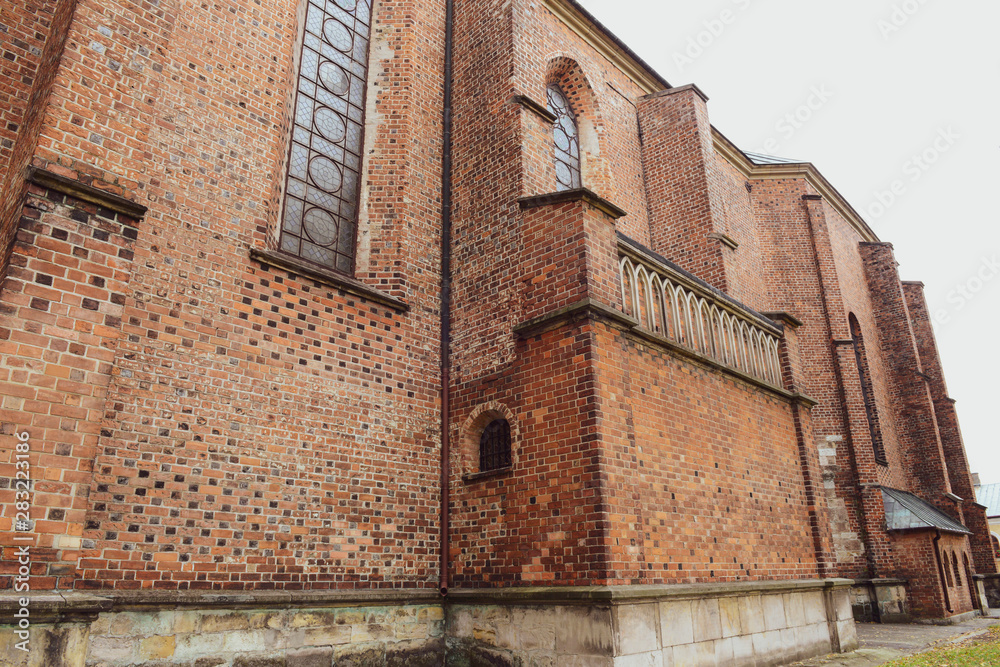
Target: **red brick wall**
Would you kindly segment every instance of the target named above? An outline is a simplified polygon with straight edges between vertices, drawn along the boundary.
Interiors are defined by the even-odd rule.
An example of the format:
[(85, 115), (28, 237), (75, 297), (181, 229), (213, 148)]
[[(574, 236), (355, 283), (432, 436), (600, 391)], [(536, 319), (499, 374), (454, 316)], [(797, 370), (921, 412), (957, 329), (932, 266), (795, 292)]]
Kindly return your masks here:
[(23, 2), (5, 4), (0, 13), (0, 42), (3, 56), (0, 60), (0, 280), (5, 274), (13, 240), (21, 214), (21, 206), (25, 188), (24, 171), (35, 149), (43, 120), (48, 112), (45, 107), (62, 54), (70, 22), (76, 4), (76, 0), (28, 0)]
[(948, 394), (922, 284), (910, 282), (902, 285), (923, 371), (928, 379), (952, 491), (963, 499), (960, 508), (956, 508), (965, 525), (974, 533), (970, 538), (974, 566), (978, 574), (988, 574), (996, 572), (996, 561), (985, 510), (976, 503), (976, 498), (954, 402)]
[(795, 430), (789, 400), (686, 360), (604, 326), (598, 333), (598, 383), (601, 405), (602, 461), (607, 470), (607, 503), (614, 519), (611, 546), (612, 569), (617, 584), (640, 584), (809, 578), (817, 576), (816, 552), (810, 527)]
[[(296, 1), (257, 6), (229, 2), (181, 15), (176, 6), (85, 5), (78, 10), (52, 96), (58, 113), (42, 130), (36, 163), (68, 175), (68, 166), (86, 165), (77, 178), (149, 203), (134, 244), (136, 270), (125, 291), (121, 347), (104, 346), (100, 372), (109, 395), (87, 419), (74, 415), (85, 428), (94, 481), (84, 480), (63, 506), (84, 508), (71, 517), (76, 536), (85, 531), (79, 587), (234, 588), (435, 587), (439, 497), (439, 270), (443, 1), (413, 6), (388, 0), (378, 3), (372, 51), (370, 119), (383, 119), (365, 139), (369, 171), (360, 243), (367, 254), (357, 277), (404, 299), (411, 309), (403, 314), (307, 278), (251, 261), (248, 250), (267, 246), (277, 209), (296, 51)], [(53, 429), (42, 446), (55, 449), (72, 440)], [(67, 112), (83, 119), (82, 126), (63, 122)]]
[[(33, 588), (42, 589), (70, 587), (80, 550), (94, 460), (102, 430), (108, 388), (121, 342), (121, 329), (133, 268), (134, 247), (138, 220), (32, 185), (26, 198), (7, 277), (0, 292), (0, 395), (6, 396), (1, 417), (4, 439), (12, 439), (15, 432), (27, 432), (30, 437), (30, 479), (34, 481), (31, 516), (34, 521)], [(14, 488), (6, 485), (0, 496), (0, 532), (3, 536), (0, 587), (10, 586), (9, 575), (17, 570), (11, 521), (15, 517)], [(0, 449), (0, 469), (5, 480), (14, 478), (13, 448)]]
[[(963, 564), (963, 555), (968, 553), (968, 539), (963, 535), (942, 534), (936, 550), (934, 544), (935, 533), (930, 531), (893, 534), (893, 544), (900, 562), (900, 575), (908, 580), (908, 596), (912, 613), (919, 618), (941, 618), (972, 611), (973, 607), (970, 590)], [(938, 564), (938, 552), (941, 558), (941, 564), (948, 569), (943, 583)], [(952, 558), (953, 553), (958, 561), (958, 576), (957, 580)]]

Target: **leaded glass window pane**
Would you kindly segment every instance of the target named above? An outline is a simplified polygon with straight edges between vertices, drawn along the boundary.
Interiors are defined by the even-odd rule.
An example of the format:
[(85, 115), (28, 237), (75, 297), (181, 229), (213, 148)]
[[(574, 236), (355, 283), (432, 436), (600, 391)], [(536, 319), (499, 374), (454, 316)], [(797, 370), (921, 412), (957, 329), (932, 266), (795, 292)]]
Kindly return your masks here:
[(562, 191), (581, 188), (580, 156), (578, 128), (574, 114), (564, 93), (558, 85), (549, 85), (547, 93), (547, 108), (556, 118), (553, 131), (555, 165), (557, 181), (557, 191)]
[(328, 268), (347, 273), (353, 270), (357, 204), (359, 192), (368, 50), (370, 30), (371, 0), (309, 0), (303, 43), (281, 231), (280, 249)]

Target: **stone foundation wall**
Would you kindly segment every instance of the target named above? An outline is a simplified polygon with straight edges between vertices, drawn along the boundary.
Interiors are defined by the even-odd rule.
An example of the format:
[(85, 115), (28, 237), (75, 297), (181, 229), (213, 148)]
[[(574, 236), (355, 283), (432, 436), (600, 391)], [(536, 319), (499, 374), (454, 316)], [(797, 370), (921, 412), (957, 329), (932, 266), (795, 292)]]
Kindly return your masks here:
[(982, 582), (985, 594), (986, 600), (991, 608), (996, 608), (1000, 607), (1000, 575), (984, 575)]
[(848, 594), (849, 580), (830, 581), (774, 582), (636, 587), (607, 587), (561, 591), (551, 589), (487, 592), (453, 591), (447, 617), (448, 666), (481, 664), (513, 666), (530, 665), (590, 666), (661, 665), (777, 665), (825, 653), (851, 651), (858, 645)]
[[(30, 652), (17, 651), (15, 627), (0, 625), (0, 655), (13, 667), (331, 667), (335, 666), (422, 667), (489, 665), (495, 667), (661, 665), (776, 665), (816, 655), (853, 650), (857, 644), (846, 580), (660, 586), (535, 588), (486, 591), (454, 590), (443, 604), (433, 591), (390, 597), (384, 594), (251, 594), (208, 596), (156, 595), (127, 598), (71, 593), (33, 598)], [(0, 595), (2, 618), (13, 618), (16, 599)]]
[(897, 579), (881, 579), (877, 580), (856, 581), (850, 590), (850, 598), (854, 619), (859, 622), (876, 622), (891, 623), (906, 622), (911, 618), (905, 580)]
[(140, 666), (231, 667), (329, 667), (333, 665), (358, 665), (386, 667), (438, 667), (444, 660), (444, 608), (432, 590), (431, 595), (416, 595), (414, 600), (366, 600), (356, 594), (353, 601), (317, 598), (309, 595), (219, 596), (200, 607), (191, 600), (177, 600), (170, 609), (166, 600), (151, 600), (148, 606), (159, 605), (159, 609), (130, 609), (127, 601), (116, 600), (113, 604), (126, 609), (82, 613), (89, 600), (89, 610), (109, 605), (106, 599), (95, 596), (79, 596), (74, 609), (63, 609), (58, 616), (41, 619), (50, 622), (31, 625), (30, 652), (16, 650), (17, 636), (11, 626), (0, 626), (0, 653), (12, 667), (136, 667)]

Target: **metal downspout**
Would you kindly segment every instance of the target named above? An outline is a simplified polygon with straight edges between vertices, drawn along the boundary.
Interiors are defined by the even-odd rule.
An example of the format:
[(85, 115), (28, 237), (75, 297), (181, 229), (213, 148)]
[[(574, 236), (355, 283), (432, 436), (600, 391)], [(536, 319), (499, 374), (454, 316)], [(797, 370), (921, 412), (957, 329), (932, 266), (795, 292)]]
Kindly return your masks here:
[(441, 362), (441, 493), (440, 524), (440, 576), (439, 587), (442, 597), (448, 594), (449, 579), (450, 431), (449, 427), (450, 397), (451, 291), (452, 185), (452, 107), (453, 42), (454, 0), (446, 0), (445, 52), (444, 75), (442, 175), (441, 290), (440, 294), (441, 322), (440, 354)]

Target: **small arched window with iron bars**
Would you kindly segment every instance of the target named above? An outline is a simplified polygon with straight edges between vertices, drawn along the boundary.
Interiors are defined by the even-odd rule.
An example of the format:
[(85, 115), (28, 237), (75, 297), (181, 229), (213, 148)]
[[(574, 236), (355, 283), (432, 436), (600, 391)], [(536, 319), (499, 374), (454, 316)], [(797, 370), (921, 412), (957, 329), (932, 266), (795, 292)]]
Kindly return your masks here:
[(561, 88), (553, 83), (547, 90), (547, 108), (556, 118), (553, 131), (555, 165), (557, 181), (557, 191), (565, 191), (582, 187), (581, 178), (581, 167), (578, 125), (568, 100)]
[(511, 448), (511, 435), (509, 422), (505, 419), (496, 419), (488, 424), (480, 436), (479, 457), (479, 472), (485, 472), (507, 468), (512, 465)]

